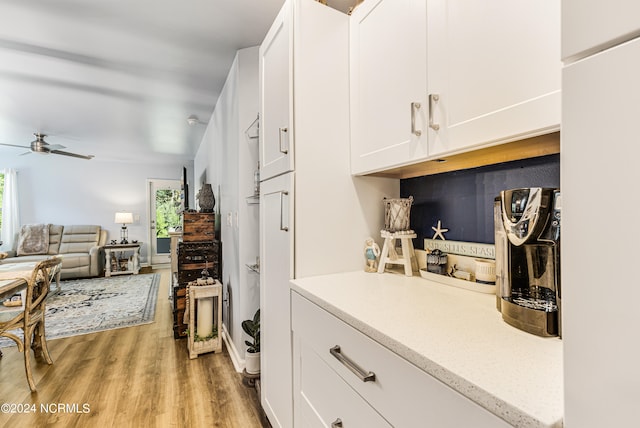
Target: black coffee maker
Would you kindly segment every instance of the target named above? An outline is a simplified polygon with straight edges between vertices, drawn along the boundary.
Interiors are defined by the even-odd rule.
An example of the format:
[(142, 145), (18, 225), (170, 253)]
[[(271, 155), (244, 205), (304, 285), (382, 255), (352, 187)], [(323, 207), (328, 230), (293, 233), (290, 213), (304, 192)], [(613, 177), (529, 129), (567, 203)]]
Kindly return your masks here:
[(541, 336), (556, 336), (561, 334), (560, 312), (561, 306), (560, 265), (560, 236), (561, 198), (559, 189), (543, 188), (522, 188), (502, 191), (495, 200), (494, 211), (496, 256), (496, 279), (497, 307), (507, 323), (528, 332)]

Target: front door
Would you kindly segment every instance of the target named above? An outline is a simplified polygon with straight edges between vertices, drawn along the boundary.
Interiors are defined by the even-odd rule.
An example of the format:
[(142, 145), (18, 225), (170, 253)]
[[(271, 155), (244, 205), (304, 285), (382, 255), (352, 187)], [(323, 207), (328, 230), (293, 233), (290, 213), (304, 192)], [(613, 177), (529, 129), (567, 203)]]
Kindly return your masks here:
[(181, 202), (181, 184), (179, 180), (167, 180), (151, 179), (149, 182), (149, 197), (150, 215), (149, 246), (151, 265), (167, 264), (170, 263), (170, 240), (169, 231), (181, 226), (181, 222), (180, 213), (182, 209)]

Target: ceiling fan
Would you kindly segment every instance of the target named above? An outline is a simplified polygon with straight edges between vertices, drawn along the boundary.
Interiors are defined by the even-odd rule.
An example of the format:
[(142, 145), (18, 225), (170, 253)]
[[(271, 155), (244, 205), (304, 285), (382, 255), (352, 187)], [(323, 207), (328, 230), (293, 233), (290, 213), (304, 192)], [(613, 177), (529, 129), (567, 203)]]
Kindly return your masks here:
[(44, 139), (47, 135), (39, 133), (33, 133), (36, 139), (30, 143), (30, 146), (24, 146), (0, 143), (0, 145), (14, 147), (24, 148), (29, 149), (29, 152), (23, 153), (26, 154), (32, 153), (47, 154), (55, 154), (79, 158), (89, 160), (93, 158), (93, 155), (82, 155), (65, 151), (59, 150), (67, 147), (60, 145), (52, 145), (46, 142)]

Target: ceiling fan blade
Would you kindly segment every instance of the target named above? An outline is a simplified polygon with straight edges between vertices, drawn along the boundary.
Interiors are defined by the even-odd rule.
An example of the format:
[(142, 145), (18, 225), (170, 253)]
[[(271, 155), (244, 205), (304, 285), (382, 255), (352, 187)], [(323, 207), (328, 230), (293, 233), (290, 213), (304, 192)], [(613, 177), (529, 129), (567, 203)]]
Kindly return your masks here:
[(0, 143), (0, 145), (12, 147), (15, 147), (29, 149), (31, 148), (28, 146), (24, 146), (9, 144)]
[(57, 150), (50, 150), (50, 153), (62, 155), (79, 158), (89, 160), (93, 158), (95, 156), (91, 155), (83, 155)]
[(64, 149), (66, 148), (65, 146), (58, 144), (53, 145), (49, 144), (46, 146), (49, 151)]
[(29, 151), (27, 152), (22, 153), (18, 156), (21, 156), (28, 155), (32, 153), (33, 152)]

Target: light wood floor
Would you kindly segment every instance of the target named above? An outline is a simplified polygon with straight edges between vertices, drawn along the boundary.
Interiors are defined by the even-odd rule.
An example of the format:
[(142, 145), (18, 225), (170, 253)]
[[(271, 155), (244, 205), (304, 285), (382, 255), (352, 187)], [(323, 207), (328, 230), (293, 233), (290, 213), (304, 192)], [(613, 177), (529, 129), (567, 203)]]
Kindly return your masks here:
[(24, 373), (23, 356), (15, 347), (3, 348), (4, 355), (0, 360), (0, 405), (11, 402), (14, 410), (23, 410), (20, 414), (5, 413), (6, 404), (0, 413), (0, 426), (25, 427), (203, 427), (207, 426), (247, 428), (269, 426), (263, 417), (255, 389), (243, 385), (241, 374), (235, 372), (227, 351), (217, 354), (204, 354), (193, 360), (189, 360), (185, 339), (175, 340), (172, 332), (173, 316), (168, 298), (169, 270), (159, 270), (162, 276), (154, 323), (111, 331), (48, 341), (49, 349), (55, 364), (48, 366), (40, 357), (31, 359), (38, 392), (31, 395)]

